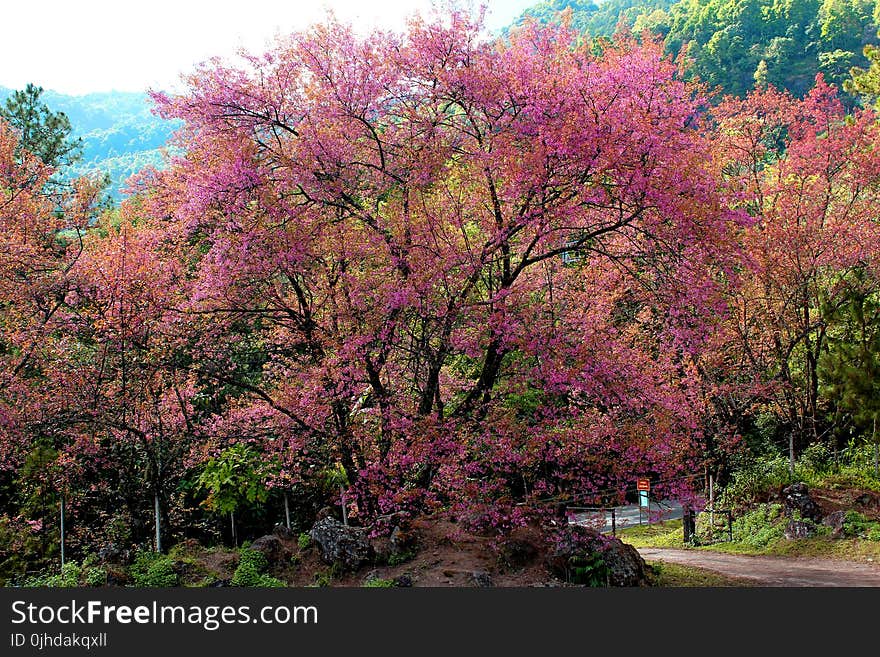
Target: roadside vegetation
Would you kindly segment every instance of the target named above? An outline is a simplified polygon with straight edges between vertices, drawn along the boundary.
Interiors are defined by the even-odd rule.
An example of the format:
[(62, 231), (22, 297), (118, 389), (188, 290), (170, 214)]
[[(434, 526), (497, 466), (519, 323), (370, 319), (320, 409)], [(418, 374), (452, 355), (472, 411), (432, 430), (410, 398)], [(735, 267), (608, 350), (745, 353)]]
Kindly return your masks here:
[[(757, 456), (742, 460), (718, 494), (716, 508), (732, 510), (733, 518), (730, 528), (725, 513), (716, 513), (711, 524), (708, 510), (697, 515), (694, 539), (685, 544), (682, 520), (675, 520), (623, 529), (618, 534), (625, 542), (637, 547), (693, 549), (739, 554), (826, 558), (880, 563), (880, 482), (874, 473), (869, 447), (852, 447), (835, 453), (819, 443), (806, 451), (794, 466), (795, 477), (791, 478), (787, 459), (777, 454)], [(786, 510), (783, 491), (793, 482), (803, 482), (821, 512), (822, 520), (817, 521)], [(802, 524), (808, 536), (792, 536), (788, 526), (794, 521)]]

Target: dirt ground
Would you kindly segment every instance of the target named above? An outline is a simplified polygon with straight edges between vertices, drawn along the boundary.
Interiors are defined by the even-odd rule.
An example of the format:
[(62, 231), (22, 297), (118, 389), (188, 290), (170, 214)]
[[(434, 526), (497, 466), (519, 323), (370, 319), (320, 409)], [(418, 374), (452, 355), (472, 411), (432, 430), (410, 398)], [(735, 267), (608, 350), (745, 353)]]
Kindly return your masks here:
[(639, 552), (646, 561), (662, 561), (703, 568), (730, 576), (754, 581), (758, 586), (779, 587), (880, 587), (880, 565), (835, 560), (739, 555), (693, 550), (683, 550), (660, 548), (640, 548)]
[[(418, 541), (411, 556), (401, 563), (371, 566), (354, 573), (339, 572), (323, 562), (315, 545), (301, 550), (295, 537), (281, 540), (292, 559), (288, 564), (271, 572), (291, 586), (362, 586), (369, 580), (395, 581), (397, 585), (420, 587), (472, 587), (476, 586), (519, 587), (568, 586), (565, 582), (553, 576), (546, 566), (545, 549), (538, 528), (519, 529), (510, 537), (521, 549), (514, 559), (496, 537), (477, 535), (462, 531), (461, 526), (440, 517), (423, 517), (412, 522), (412, 530)], [(645, 548), (639, 550), (646, 561), (665, 561), (708, 569), (728, 576), (750, 580), (761, 586), (880, 586), (880, 564), (846, 562), (837, 560), (732, 555), (695, 550), (679, 550)], [(823, 489), (809, 491), (825, 515), (840, 509), (855, 509), (872, 519), (880, 519), (880, 494), (852, 489), (841, 490)], [(237, 565), (237, 555), (231, 550), (210, 551), (199, 547), (194, 557), (200, 566), (192, 579), (193, 585), (207, 573), (218, 582), (229, 581)]]
[[(534, 547), (535, 553), (526, 563), (510, 564), (505, 561), (504, 554), (495, 538), (462, 532), (458, 526), (446, 520), (423, 518), (414, 522), (412, 527), (418, 537), (417, 550), (413, 558), (396, 565), (373, 566), (357, 572), (334, 576), (330, 568), (320, 560), (317, 549), (313, 547), (301, 552), (300, 563), (284, 572), (282, 577), (293, 586), (306, 586), (315, 584), (315, 573), (330, 573), (332, 586), (361, 586), (370, 578), (386, 580), (405, 578), (415, 587), (469, 587), (485, 585), (508, 587), (564, 586), (564, 582), (553, 577), (545, 566), (537, 530), (522, 530), (512, 535), (517, 541)], [(287, 547), (292, 550), (298, 550), (294, 542), (288, 542)]]

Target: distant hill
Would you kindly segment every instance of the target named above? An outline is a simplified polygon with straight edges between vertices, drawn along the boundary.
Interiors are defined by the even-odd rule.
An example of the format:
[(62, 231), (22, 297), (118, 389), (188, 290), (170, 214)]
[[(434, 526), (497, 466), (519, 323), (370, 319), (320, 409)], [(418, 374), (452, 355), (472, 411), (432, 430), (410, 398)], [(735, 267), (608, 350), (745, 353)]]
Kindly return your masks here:
[(838, 85), (849, 78), (851, 67), (868, 67), (863, 52), (864, 45), (877, 43), (880, 24), (880, 4), (874, 0), (608, 0), (596, 3), (591, 0), (545, 0), (525, 10), (514, 25), (530, 18), (545, 22), (558, 20), (561, 11), (571, 9), (571, 26), (593, 37), (611, 36), (621, 19), (637, 32), (647, 29), (664, 38), (667, 51), (674, 56), (684, 52), (693, 63), (693, 71), (703, 80), (727, 93), (743, 95), (756, 84), (769, 83), (801, 96), (812, 86), (816, 73), (822, 73), (827, 80)]
[[(742, 95), (756, 83), (767, 82), (801, 95), (811, 87), (816, 73), (821, 72), (831, 81), (840, 84), (849, 77), (851, 66), (868, 66), (861, 49), (868, 43), (877, 43), (880, 0), (544, 0), (525, 10), (511, 27), (530, 18), (544, 22), (558, 20), (560, 11), (572, 9), (571, 26), (591, 36), (612, 36), (620, 20), (640, 31), (646, 28), (664, 38), (667, 51), (677, 56), (684, 48), (694, 63), (693, 70), (702, 79), (725, 92)], [(74, 173), (98, 170), (110, 174), (112, 195), (118, 199), (127, 178), (147, 165), (162, 166), (161, 150), (178, 124), (164, 121), (151, 113), (152, 103), (144, 93), (112, 92), (73, 96), (46, 90), (42, 98), (53, 111), (64, 111), (70, 119), (75, 135), (84, 138), (83, 158)], [(13, 91), (0, 86), (0, 103)]]
[[(151, 113), (152, 102), (146, 94), (127, 92), (106, 92), (75, 96), (62, 94), (46, 89), (41, 98), (52, 111), (64, 111), (72, 124), (74, 136), (83, 138), (83, 158), (75, 167), (73, 173), (80, 174), (97, 170), (109, 174), (111, 178), (111, 194), (118, 199), (128, 177), (147, 166), (162, 166), (161, 150), (179, 124), (163, 120)], [(0, 103), (4, 102), (14, 90), (0, 86)]]

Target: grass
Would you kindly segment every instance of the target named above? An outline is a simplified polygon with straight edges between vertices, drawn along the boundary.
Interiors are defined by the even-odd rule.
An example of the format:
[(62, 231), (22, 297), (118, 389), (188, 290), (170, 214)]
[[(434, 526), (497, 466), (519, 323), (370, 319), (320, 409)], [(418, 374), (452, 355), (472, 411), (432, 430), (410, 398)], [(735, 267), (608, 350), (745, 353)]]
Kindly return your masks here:
[(617, 531), (617, 537), (623, 541), (637, 548), (645, 547), (686, 548), (683, 539), (682, 520), (669, 520), (648, 525), (638, 525)]
[(833, 538), (827, 535), (819, 535), (812, 538), (791, 540), (784, 539), (770, 543), (764, 547), (755, 547), (747, 544), (735, 542), (721, 542), (700, 546), (689, 546), (684, 544), (681, 520), (674, 520), (655, 524), (631, 527), (618, 532), (618, 537), (625, 542), (637, 548), (668, 548), (701, 550), (733, 554), (778, 556), (798, 558), (818, 558), (880, 563), (880, 543), (857, 538)]
[(755, 582), (750, 580), (732, 577), (701, 568), (666, 562), (647, 562), (653, 573), (652, 577), (654, 586), (661, 587), (739, 587), (756, 586)]

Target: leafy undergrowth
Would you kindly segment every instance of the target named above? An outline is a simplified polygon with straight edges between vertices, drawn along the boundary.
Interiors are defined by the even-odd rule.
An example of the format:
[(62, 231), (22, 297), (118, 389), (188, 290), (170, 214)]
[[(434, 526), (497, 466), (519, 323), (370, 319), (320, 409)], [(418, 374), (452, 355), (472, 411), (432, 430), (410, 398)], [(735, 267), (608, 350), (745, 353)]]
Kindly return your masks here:
[(875, 511), (858, 512), (848, 507), (861, 490), (841, 494), (839, 489), (820, 489), (811, 491), (826, 514), (838, 510), (846, 512), (842, 533), (834, 537), (830, 528), (820, 524), (808, 523), (817, 534), (809, 538), (787, 539), (784, 534), (789, 519), (783, 512), (781, 504), (772, 502), (756, 504), (733, 520), (733, 541), (727, 540), (727, 529), (717, 529), (711, 539), (707, 533), (704, 513), (697, 522), (698, 535), (693, 544), (684, 544), (681, 519), (652, 525), (627, 528), (618, 533), (622, 540), (638, 548), (664, 548), (691, 549), (736, 554), (835, 559), (841, 560), (880, 563), (880, 522)]

